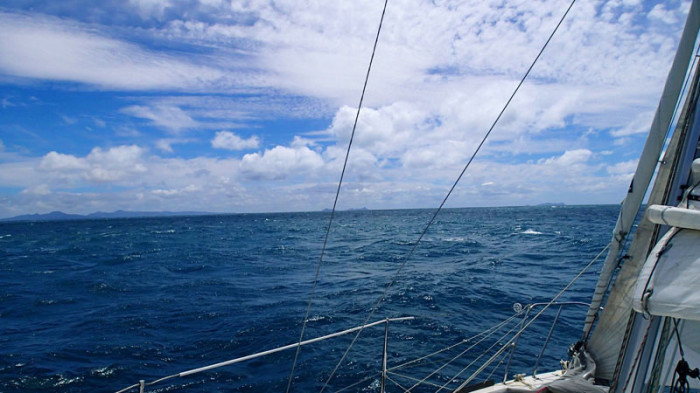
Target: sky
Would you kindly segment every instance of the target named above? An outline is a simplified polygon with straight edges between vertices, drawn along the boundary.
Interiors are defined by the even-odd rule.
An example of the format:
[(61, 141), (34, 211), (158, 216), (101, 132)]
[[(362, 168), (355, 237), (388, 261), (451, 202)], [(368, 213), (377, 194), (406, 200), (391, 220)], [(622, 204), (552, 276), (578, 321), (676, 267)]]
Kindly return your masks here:
[[(4, 0), (0, 5), (0, 218), (59, 210), (78, 214), (114, 210), (237, 212), (315, 211), (332, 207), (384, 0), (325, 1), (321, 0), (140, 0), (100, 1)], [(447, 207), (508, 206), (558, 202), (570, 204), (619, 203), (624, 197), (649, 127), (689, 8), (689, 1), (579, 0), (449, 200)], [(381, 209), (437, 207), (568, 6), (569, 0), (389, 0), (389, 2), (337, 207)]]

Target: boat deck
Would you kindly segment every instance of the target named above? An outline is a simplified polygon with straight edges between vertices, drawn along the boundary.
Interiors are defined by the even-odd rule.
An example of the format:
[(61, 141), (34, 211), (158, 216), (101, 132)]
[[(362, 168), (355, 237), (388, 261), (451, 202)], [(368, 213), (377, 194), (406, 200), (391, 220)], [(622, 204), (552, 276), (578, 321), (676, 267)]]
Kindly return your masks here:
[(490, 386), (474, 390), (471, 390), (469, 386), (454, 392), (456, 393), (465, 393), (469, 392), (476, 393), (482, 393), (523, 392), (536, 392), (541, 389), (542, 386), (552, 382), (560, 378), (564, 373), (560, 370), (557, 371), (540, 374), (535, 377), (531, 376), (527, 376), (517, 377), (504, 383), (500, 383)]

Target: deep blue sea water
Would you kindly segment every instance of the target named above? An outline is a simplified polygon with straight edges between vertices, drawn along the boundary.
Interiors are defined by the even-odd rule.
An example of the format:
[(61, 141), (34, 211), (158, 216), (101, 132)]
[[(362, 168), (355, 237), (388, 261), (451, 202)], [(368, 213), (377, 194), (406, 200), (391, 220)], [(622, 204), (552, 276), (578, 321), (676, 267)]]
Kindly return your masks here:
[[(57, 392), (116, 391), (131, 384), (297, 342), (322, 243), (329, 213), (296, 213), (12, 223), (0, 224), (0, 392)], [(412, 315), (416, 320), (392, 323), (389, 332), (389, 368), (462, 341), (512, 315), (514, 303), (547, 302), (607, 244), (618, 212), (618, 206), (445, 209), (441, 214), (371, 320)], [(304, 338), (310, 338), (361, 325), (433, 212), (429, 210), (339, 212), (336, 217)], [(231, 392), (284, 392), (294, 356), (294, 350), (196, 375), (175, 379), (151, 387), (146, 391)], [(354, 382), (368, 379), (347, 391), (378, 392), (384, 327), (366, 328), (325, 391), (338, 391)], [(301, 348), (292, 392), (318, 392), (353, 337), (345, 336)], [(569, 345), (579, 339), (585, 307), (566, 309), (539, 367), (541, 371), (559, 367)], [(551, 310), (520, 339), (510, 372), (531, 373), (533, 356), (539, 352), (556, 310)], [(562, 300), (589, 302), (600, 266), (599, 262), (575, 284)], [(398, 374), (421, 379), (465, 348), (396, 370)], [(483, 343), (432, 377), (431, 382), (442, 385), (477, 357)], [(412, 386), (411, 380), (394, 374), (391, 379), (405, 387)], [(508, 358), (502, 358), (494, 376), (501, 376)], [(387, 391), (402, 391), (389, 381)], [(432, 385), (414, 391), (437, 391)]]

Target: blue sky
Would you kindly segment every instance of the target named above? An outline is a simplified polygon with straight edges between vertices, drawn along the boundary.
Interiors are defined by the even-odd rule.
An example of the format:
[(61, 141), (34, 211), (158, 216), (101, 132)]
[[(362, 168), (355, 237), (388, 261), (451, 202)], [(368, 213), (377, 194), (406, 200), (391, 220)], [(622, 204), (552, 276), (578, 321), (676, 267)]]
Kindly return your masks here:
[[(244, 212), (320, 210), (331, 206), (383, 3), (377, 0), (342, 2), (284, 0), (114, 1), (9, 1), (0, 4), (0, 217), (57, 210), (74, 213), (125, 210)], [(571, 204), (618, 203), (623, 198), (666, 77), (689, 4), (685, 1), (579, 1), (457, 190), (448, 206), (492, 206), (563, 202)], [(567, 6), (569, 1), (456, 1), (390, 0), (339, 207), (402, 208), (436, 207)]]

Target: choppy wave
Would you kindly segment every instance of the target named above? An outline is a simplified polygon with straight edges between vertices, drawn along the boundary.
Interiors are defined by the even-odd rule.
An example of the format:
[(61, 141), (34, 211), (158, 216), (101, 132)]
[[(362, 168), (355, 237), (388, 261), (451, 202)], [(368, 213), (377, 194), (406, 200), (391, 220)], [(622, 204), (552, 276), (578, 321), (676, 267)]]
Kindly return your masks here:
[[(319, 256), (327, 215), (322, 213), (273, 214), (0, 224), (0, 319), (0, 392), (115, 391), (143, 379), (147, 380), (296, 342), (299, 335)], [(471, 336), (511, 315), (513, 304), (548, 300), (587, 262), (604, 247), (617, 214), (617, 206), (542, 208), (448, 209), (442, 213), (401, 273), (372, 319), (413, 315), (416, 320), (390, 324), (390, 364), (436, 351)], [(316, 337), (361, 324), (405, 259), (432, 211), (424, 210), (342, 212), (337, 215), (309, 316), (305, 338)], [(160, 390), (199, 389), (205, 391), (283, 391), (294, 354), (290, 351), (164, 384)], [(303, 347), (296, 370), (295, 391), (317, 391), (352, 338), (345, 337)], [(379, 371), (384, 326), (365, 330), (332, 385), (336, 390)], [(569, 344), (577, 339), (585, 309), (563, 315), (560, 328), (540, 365), (540, 370), (558, 366)], [(548, 325), (535, 325), (535, 335), (522, 337), (512, 364), (516, 372), (528, 372), (525, 352), (538, 353)], [(596, 278), (594, 269), (572, 288), (567, 300), (589, 301)], [(370, 377), (357, 391), (379, 392), (378, 380)], [(410, 371), (425, 376), (422, 363)]]

